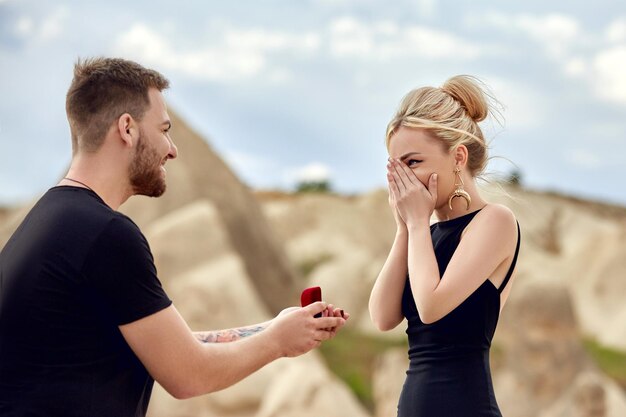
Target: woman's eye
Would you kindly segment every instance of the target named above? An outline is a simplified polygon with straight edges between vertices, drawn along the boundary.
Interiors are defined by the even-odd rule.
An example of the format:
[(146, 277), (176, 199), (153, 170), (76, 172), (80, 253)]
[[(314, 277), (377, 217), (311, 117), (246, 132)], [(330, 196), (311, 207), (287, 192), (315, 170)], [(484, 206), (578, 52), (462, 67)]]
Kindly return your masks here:
[(419, 160), (411, 159), (407, 161), (406, 164), (409, 167), (411, 167), (423, 161), (421, 160)]

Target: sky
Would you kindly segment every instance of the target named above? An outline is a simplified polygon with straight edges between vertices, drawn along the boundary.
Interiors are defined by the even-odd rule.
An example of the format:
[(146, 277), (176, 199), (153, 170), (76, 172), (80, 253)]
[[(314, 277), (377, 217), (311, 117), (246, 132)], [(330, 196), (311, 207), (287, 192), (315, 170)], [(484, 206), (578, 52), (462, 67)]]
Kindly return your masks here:
[(0, 168), (0, 205), (26, 203), (56, 183), (70, 163), (71, 147), (64, 105), (74, 63), (79, 57), (114, 56), (135, 60), (164, 74), (172, 83), (165, 95), (168, 104), (211, 143), (243, 180), (254, 188), (292, 190), (300, 180), (328, 180), (336, 191), (353, 194), (386, 186), (384, 132), (402, 97), (414, 87), (439, 86), (454, 74), (471, 74), (486, 82), (502, 105), (503, 123), (488, 120), (482, 125), (491, 147), (490, 176), (505, 176), (518, 169), (525, 186), (626, 205), (626, 4), (623, 0), (565, 1), (526, 0), (522, 2), (405, 0), (387, 1), (362, 0), (172, 1), (62, 1), (0, 0), (0, 146), (5, 156)]

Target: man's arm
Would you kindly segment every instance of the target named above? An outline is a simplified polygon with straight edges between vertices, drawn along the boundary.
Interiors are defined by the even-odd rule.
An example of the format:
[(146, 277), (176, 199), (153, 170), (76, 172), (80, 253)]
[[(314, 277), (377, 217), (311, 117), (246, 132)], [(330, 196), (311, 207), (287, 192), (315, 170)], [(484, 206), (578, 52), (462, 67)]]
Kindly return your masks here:
[[(238, 328), (210, 331), (206, 331), (194, 332), (194, 336), (202, 343), (219, 343), (232, 342), (247, 337), (251, 336), (264, 330), (271, 324), (272, 320), (257, 324)], [(337, 317), (341, 317), (348, 321), (350, 314), (329, 304), (326, 309), (322, 313), (322, 317), (332, 316)], [(298, 309), (298, 307), (289, 307), (280, 312), (278, 316), (283, 315)], [(332, 337), (334, 337), (334, 333), (339, 329), (329, 329), (333, 333)]]
[(268, 321), (266, 322), (244, 327), (212, 331), (193, 332), (196, 339), (203, 343), (220, 343), (237, 341), (237, 340), (254, 335), (266, 329), (272, 321)]
[(173, 396), (180, 399), (187, 398), (223, 389), (241, 380), (270, 362), (281, 357), (289, 357), (298, 356), (320, 345), (321, 341), (330, 339), (346, 321), (340, 317), (329, 317), (313, 318), (315, 314), (320, 313), (326, 309), (326, 303), (318, 302), (304, 308), (300, 308), (281, 314), (269, 322), (265, 330), (229, 343), (202, 343), (197, 339), (173, 305), (147, 317), (119, 327), (124, 338), (151, 375), (157, 381)]

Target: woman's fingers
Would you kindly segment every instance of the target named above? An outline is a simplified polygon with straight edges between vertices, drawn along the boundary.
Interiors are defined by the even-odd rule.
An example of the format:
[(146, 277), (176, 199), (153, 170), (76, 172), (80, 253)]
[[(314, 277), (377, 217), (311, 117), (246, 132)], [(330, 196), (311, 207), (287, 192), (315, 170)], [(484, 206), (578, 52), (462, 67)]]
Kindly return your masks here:
[[(389, 201), (391, 206), (396, 208), (396, 212), (398, 216), (405, 225), (409, 224), (417, 216), (427, 215), (431, 216), (437, 200), (437, 178), (434, 172), (429, 177), (426, 184), (422, 183), (415, 173), (414, 170), (399, 160), (390, 158), (387, 167), (387, 174), (389, 193)], [(431, 209), (427, 214), (426, 209)]]
[(387, 176), (390, 193), (392, 197), (392, 202), (393, 200), (394, 204), (398, 201), (400, 194), (400, 190), (397, 183), (395, 178), (390, 171), (389, 173), (388, 171)]
[(408, 179), (402, 177), (397, 167), (393, 166), (389, 168), (389, 172), (393, 178), (399, 192), (396, 196), (399, 198), (407, 194), (409, 191), (412, 185)]
[(392, 175), (391, 176), (394, 183), (395, 182), (397, 188), (399, 192), (398, 196), (406, 191), (406, 185), (402, 180), (399, 175), (396, 169), (394, 161), (390, 161), (388, 165), (387, 164), (388, 174)]
[(419, 181), (412, 170), (405, 164), (398, 160), (395, 160), (394, 167), (399, 177), (407, 188), (418, 185)]
[(432, 197), (433, 201), (437, 201), (438, 196), (437, 179), (438, 181), (437, 174), (433, 172), (429, 178), (428, 190)]

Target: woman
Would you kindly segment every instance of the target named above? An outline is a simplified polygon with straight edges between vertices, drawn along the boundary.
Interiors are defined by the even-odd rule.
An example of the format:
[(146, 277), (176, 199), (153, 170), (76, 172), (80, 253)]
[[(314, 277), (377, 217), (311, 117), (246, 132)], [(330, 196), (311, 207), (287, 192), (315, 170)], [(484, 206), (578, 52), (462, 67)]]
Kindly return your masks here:
[[(393, 329), (405, 318), (408, 322), (409, 356), (410, 364), (398, 405), (398, 417), (462, 417), (501, 416), (494, 394), (489, 367), (489, 349), (501, 309), (509, 295), (519, 247), (519, 227), (512, 212), (503, 205), (487, 203), (478, 192), (475, 179), (484, 170), (487, 160), (487, 146), (478, 123), (486, 118), (490, 109), (480, 83), (470, 76), (457, 76), (447, 80), (441, 88), (425, 87), (412, 91), (405, 97), (387, 129), (386, 142), (389, 155), (388, 170), (389, 202), (398, 227), (393, 246), (372, 290), (369, 305), (372, 321), (382, 331)], [(439, 222), (429, 225), (433, 211)]]

